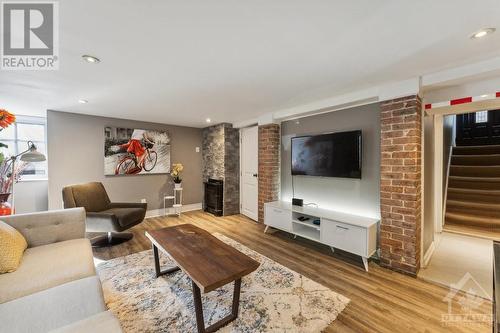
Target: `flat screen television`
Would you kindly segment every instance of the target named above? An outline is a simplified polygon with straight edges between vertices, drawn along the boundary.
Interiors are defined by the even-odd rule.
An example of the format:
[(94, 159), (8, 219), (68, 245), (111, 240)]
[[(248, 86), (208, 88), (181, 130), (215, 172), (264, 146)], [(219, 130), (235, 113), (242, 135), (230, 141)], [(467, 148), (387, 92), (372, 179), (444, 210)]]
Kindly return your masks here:
[(328, 177), (361, 178), (362, 160), (362, 133), (360, 129), (355, 131), (332, 133), (309, 136), (302, 136), (291, 138), (292, 171), (292, 175), (302, 175)]

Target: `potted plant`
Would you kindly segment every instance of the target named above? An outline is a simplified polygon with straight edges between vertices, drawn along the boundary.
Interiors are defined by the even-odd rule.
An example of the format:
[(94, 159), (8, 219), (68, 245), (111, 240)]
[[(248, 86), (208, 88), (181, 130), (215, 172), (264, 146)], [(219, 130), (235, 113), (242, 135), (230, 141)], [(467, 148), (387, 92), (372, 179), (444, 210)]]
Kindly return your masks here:
[(175, 188), (179, 188), (181, 187), (182, 179), (181, 174), (183, 170), (183, 165), (180, 163), (175, 163), (172, 165), (171, 172), (172, 173), (170, 173), (174, 182), (174, 184)]

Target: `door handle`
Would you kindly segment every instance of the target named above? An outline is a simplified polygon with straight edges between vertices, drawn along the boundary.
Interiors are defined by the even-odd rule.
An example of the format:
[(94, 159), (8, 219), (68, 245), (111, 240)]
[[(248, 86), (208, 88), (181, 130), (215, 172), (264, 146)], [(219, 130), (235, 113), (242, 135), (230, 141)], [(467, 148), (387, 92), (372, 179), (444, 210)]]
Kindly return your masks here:
[(255, 173), (254, 172), (253, 177), (258, 177), (258, 175), (259, 174)]

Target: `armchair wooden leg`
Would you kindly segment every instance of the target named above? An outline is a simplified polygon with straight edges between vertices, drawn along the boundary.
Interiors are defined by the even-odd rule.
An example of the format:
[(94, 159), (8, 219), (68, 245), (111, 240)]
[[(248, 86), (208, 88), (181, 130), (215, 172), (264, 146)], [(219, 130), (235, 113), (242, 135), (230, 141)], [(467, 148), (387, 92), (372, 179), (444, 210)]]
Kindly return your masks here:
[(121, 232), (123, 233), (115, 232), (108, 232), (101, 235), (94, 237), (90, 239), (92, 247), (105, 247), (117, 245), (130, 240), (133, 238), (133, 234), (128, 232)]

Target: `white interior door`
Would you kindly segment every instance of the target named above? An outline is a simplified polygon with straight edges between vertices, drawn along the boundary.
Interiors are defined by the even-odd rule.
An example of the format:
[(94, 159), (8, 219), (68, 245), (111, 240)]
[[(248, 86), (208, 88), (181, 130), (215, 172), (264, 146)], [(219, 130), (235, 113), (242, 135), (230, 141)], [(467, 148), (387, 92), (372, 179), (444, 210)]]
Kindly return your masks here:
[(241, 213), (254, 220), (258, 220), (258, 126), (241, 129), (241, 145), (240, 149), (241, 159), (241, 179), (240, 177), (241, 189), (240, 197), (241, 203)]

